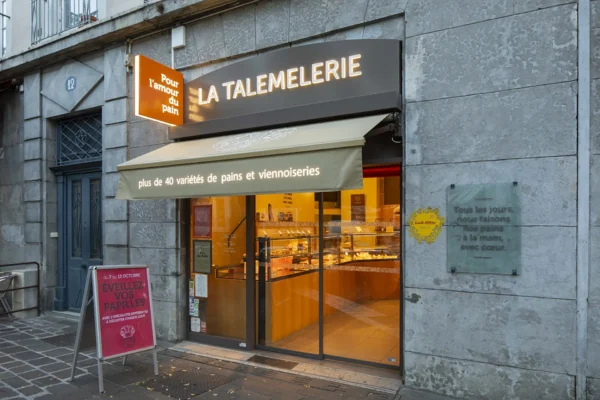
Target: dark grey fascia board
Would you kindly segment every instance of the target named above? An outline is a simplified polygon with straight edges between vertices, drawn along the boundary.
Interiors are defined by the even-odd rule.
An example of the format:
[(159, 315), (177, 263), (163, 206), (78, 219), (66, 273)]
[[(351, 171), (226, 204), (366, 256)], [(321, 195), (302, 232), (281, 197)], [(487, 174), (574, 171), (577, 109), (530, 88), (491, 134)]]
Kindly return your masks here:
[(223, 12), (230, 8), (253, 2), (249, 0), (189, 0), (185, 2), (178, 0), (165, 0), (158, 3), (152, 3), (109, 19), (99, 21), (81, 28), (75, 28), (35, 45), (23, 52), (0, 61), (0, 83), (11, 79), (21, 77), (29, 71), (88, 53), (92, 51), (102, 49), (108, 45), (164, 29), (179, 23), (185, 23), (203, 16)]

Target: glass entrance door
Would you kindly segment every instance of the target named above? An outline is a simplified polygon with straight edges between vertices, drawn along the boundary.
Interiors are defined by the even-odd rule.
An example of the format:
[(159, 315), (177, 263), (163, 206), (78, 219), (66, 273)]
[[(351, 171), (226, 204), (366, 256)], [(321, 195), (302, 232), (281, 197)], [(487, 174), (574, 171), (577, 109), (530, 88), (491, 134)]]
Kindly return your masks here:
[(364, 177), (362, 189), (322, 194), (322, 213), (319, 204), (320, 194), (277, 194), (256, 196), (256, 228), (257, 344), (273, 350), (375, 364), (400, 365), (401, 268), (400, 259), (400, 176)]
[(318, 355), (320, 342), (319, 317), (319, 253), (318, 208), (315, 204), (315, 193), (285, 193), (279, 194), (256, 196), (257, 277), (258, 317), (258, 345), (299, 353)]

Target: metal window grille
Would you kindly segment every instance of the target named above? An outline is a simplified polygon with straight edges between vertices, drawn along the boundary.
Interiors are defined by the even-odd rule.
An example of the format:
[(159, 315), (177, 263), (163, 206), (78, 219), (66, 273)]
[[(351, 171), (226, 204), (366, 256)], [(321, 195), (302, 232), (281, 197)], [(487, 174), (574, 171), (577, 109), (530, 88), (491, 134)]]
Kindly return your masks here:
[(8, 14), (7, 5), (7, 0), (2, 0), (1, 3), (0, 11), (2, 15), (1, 18), (1, 37), (2, 47), (1, 54), (3, 57), (6, 53), (7, 47), (7, 29), (8, 23), (7, 12)]
[(31, 40), (32, 44), (59, 34), (63, 32), (98, 20), (98, 0), (31, 0), (32, 4), (31, 11)]
[(57, 127), (58, 144), (57, 155), (57, 165), (68, 165), (102, 160), (102, 124), (101, 113), (92, 115), (59, 121)]

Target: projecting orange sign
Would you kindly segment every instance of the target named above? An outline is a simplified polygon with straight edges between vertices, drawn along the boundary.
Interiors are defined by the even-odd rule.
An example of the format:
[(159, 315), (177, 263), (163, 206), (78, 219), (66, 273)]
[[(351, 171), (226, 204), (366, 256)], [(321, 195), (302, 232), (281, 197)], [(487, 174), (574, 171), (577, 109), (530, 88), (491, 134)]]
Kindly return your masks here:
[(173, 126), (183, 124), (183, 104), (184, 100), (183, 91), (184, 81), (183, 74), (177, 71), (144, 56), (139, 55), (135, 57), (135, 115), (167, 124)]

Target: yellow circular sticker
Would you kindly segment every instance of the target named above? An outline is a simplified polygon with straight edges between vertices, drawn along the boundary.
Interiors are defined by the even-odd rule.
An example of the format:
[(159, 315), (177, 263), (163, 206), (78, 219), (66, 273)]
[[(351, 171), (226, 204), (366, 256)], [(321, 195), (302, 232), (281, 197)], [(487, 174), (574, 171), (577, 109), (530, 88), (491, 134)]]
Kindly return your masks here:
[(441, 232), (445, 219), (439, 215), (439, 208), (432, 209), (428, 207), (425, 210), (420, 208), (412, 213), (408, 222), (410, 236), (414, 237), (419, 243), (424, 242), (430, 244), (434, 243)]

